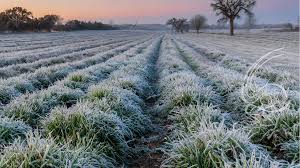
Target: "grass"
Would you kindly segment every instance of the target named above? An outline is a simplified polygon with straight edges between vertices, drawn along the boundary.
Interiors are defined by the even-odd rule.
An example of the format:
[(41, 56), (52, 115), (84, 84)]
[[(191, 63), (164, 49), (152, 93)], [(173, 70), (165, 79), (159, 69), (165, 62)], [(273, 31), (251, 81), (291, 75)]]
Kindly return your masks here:
[[(160, 83), (161, 95), (159, 103), (162, 110), (168, 111), (168, 118), (172, 123), (170, 139), (165, 150), (165, 160), (162, 167), (245, 167), (280, 167), (283, 165), (287, 166), (289, 164), (274, 161), (264, 146), (253, 144), (249, 131), (244, 127), (243, 123), (237, 124), (236, 116), (243, 116), (237, 113), (242, 113), (249, 112), (247, 108), (248, 104), (241, 99), (241, 94), (238, 90), (243, 86), (243, 77), (232, 70), (229, 70), (222, 67), (214, 67), (212, 63), (208, 62), (204, 59), (198, 62), (193, 60), (199, 59), (194, 54), (187, 49), (176, 52), (165, 53), (165, 58), (168, 62), (161, 60), (162, 74)], [(255, 92), (248, 97), (255, 99), (254, 106), (252, 113), (258, 114), (260, 108), (267, 108), (271, 105), (275, 105), (269, 108), (273, 109), (278, 105), (272, 103), (286, 101), (284, 96), (275, 93), (269, 88), (264, 90), (255, 90)], [(177, 56), (181, 52), (187, 63), (191, 64), (192, 69), (186, 68), (186, 64)], [(224, 107), (222, 101), (227, 109), (236, 114), (231, 117), (226, 117), (226, 112)], [(208, 79), (209, 83), (193, 75), (193, 69), (199, 75)], [(206, 84), (211, 85), (212, 83), (214, 87), (205, 87)], [(172, 66), (173, 62), (177, 62), (176, 66)], [(252, 120), (242, 122), (247, 124)], [(188, 90), (194, 90), (191, 92), (183, 92)], [(217, 107), (210, 105), (216, 103)], [(230, 120), (230, 124), (227, 124), (227, 120)], [(201, 97), (193, 96), (199, 94)], [(171, 104), (169, 107), (165, 104)], [(177, 48), (174, 44), (172, 47)], [(207, 92), (203, 91), (207, 89)]]
[(21, 121), (15, 120), (13, 118), (1, 117), (0, 118), (0, 145), (6, 145), (13, 142), (15, 139), (20, 138), (25, 138), (26, 133), (30, 131), (31, 129), (31, 127), (30, 127)]
[[(138, 87), (138, 91), (142, 94), (146, 94), (147, 82), (150, 71), (147, 73), (148, 65), (156, 46), (157, 48), (160, 40), (156, 40), (156, 42), (148, 48), (146, 53), (136, 55), (136, 53), (145, 47), (146, 43), (131, 48), (129, 52), (124, 55), (120, 55), (111, 59), (104, 64), (99, 64), (70, 75), (65, 79), (48, 88), (49, 81), (53, 82), (59, 80), (56, 71), (44, 71), (36, 76), (32, 76), (31, 81), (34, 87), (44, 90), (32, 93), (28, 93), (24, 90), (26, 94), (16, 99), (3, 108), (3, 113), (8, 116), (22, 120), (31, 126), (36, 130), (41, 129), (42, 134), (37, 137), (34, 135), (27, 136), (24, 141), (20, 139), (7, 147), (2, 153), (0, 167), (116, 167), (116, 164), (121, 164), (125, 162), (125, 158), (132, 153), (126, 141), (132, 141), (133, 137), (139, 135), (150, 129), (151, 123), (149, 117), (143, 114), (144, 102), (134, 90), (130, 88), (122, 88), (128, 83), (131, 83)], [(97, 87), (88, 87), (95, 83), (94, 78), (99, 82), (98, 89), (108, 91), (110, 95), (102, 94), (92, 89)], [(74, 83), (85, 87), (67, 87), (68, 82)], [(120, 86), (116, 79), (121, 79), (117, 76), (123, 76), (125, 80), (125, 85), (121, 81)], [(121, 47), (115, 51), (122, 52), (126, 50), (126, 47)], [(31, 143), (32, 139), (36, 139), (38, 144)], [(123, 69), (118, 71), (119, 67)], [(110, 87), (115, 84), (114, 88)], [(102, 78), (110, 78), (105, 80)], [(13, 126), (11, 122), (9, 126)], [(112, 56), (115, 54), (111, 52)]]
[(75, 82), (85, 82), (89, 80), (89, 75), (88, 74), (78, 73), (74, 73), (76, 74), (72, 74), (69, 76), (69, 80)]
[(93, 168), (100, 167), (115, 167), (115, 163), (113, 159), (110, 158), (105, 155), (100, 155), (94, 152), (91, 148), (85, 147), (81, 147), (71, 148), (67, 145), (60, 145), (56, 144), (54, 140), (50, 138), (46, 139), (42, 138), (37, 132), (33, 133), (31, 132), (26, 135), (26, 141), (17, 140), (10, 146), (5, 147), (1, 155), (0, 163), (0, 167), (6, 167), (17, 168), (22, 167), (26, 168), (35, 167), (51, 167), (55, 168), (66, 167), (89, 167)]
[[(271, 151), (280, 158), (285, 159), (291, 162), (295, 161), (299, 163), (298, 155), (295, 151), (298, 149), (299, 145), (298, 143), (300, 139), (300, 134), (299, 136), (300, 128), (300, 118), (299, 111), (285, 111), (283, 112), (278, 112), (270, 114), (257, 117), (253, 124), (249, 126), (251, 133), (251, 138), (254, 143), (265, 145)], [(281, 150), (285, 152), (282, 157)]]
[(222, 61), (222, 65), (227, 68), (235, 70), (239, 72), (244, 72), (246, 68), (245, 65), (244, 65), (237, 60), (233, 59), (226, 59)]
[(114, 82), (114, 86), (118, 86), (124, 89), (131, 91), (140, 97), (143, 98), (147, 97), (148, 95), (144, 93), (148, 93), (150, 91), (150, 87), (148, 83), (145, 79), (132, 75), (131, 77), (130, 75), (125, 77), (120, 78), (116, 78), (116, 80)]
[(64, 86), (66, 86), (72, 89), (76, 89), (85, 90), (88, 88), (89, 85), (87, 84), (97, 80), (93, 79), (93, 78), (96, 78), (87, 73), (77, 72), (79, 73), (76, 73), (70, 74), (64, 83)]
[(18, 94), (19, 96), (19, 92), (14, 89), (13, 89), (9, 87), (4, 86), (0, 88), (0, 103), (3, 104), (8, 104), (11, 100), (12, 98), (17, 96)]
[(16, 80), (15, 82), (15, 86), (14, 86), (16, 90), (22, 94), (24, 94), (28, 92), (32, 92), (34, 91), (34, 87), (32, 83), (30, 83), (30, 81), (22, 79), (23, 80)]
[(72, 90), (64, 87), (56, 86), (42, 92), (38, 92), (33, 94), (27, 94), (20, 97), (16, 99), (4, 108), (3, 110), (6, 116), (13, 117), (22, 120), (26, 123), (32, 126), (38, 126), (40, 118), (50, 112), (51, 109), (56, 106), (61, 105), (71, 106), (72, 104), (76, 103), (77, 100), (82, 97), (83, 93), (78, 90)]
[(110, 86), (106, 84), (95, 86), (90, 88), (88, 96), (89, 100), (93, 101), (94, 105), (99, 109), (106, 112), (113, 113), (119, 116), (128, 126), (132, 132), (137, 135), (141, 135), (150, 130), (151, 130), (151, 124), (150, 120), (147, 116), (143, 114), (144, 103), (142, 99), (132, 92), (128, 90), (120, 88), (116, 86)]
[[(72, 53), (64, 55), (63, 64), (47, 67), (43, 66), (59, 63), (55, 57), (34, 62), (34, 53), (29, 60), (30, 64), (22, 64), (18, 70), (18, 64), (2, 68), (2, 73), (7, 71), (6, 79), (0, 80), (0, 112), (6, 117), (0, 117), (0, 167), (75, 167), (126, 167), (127, 159), (140, 155), (142, 151), (164, 151), (162, 167), (187, 167), (258, 168), (297, 167), (299, 163), (299, 103), (296, 83), (292, 75), (266, 68), (259, 71), (254, 80), (257, 87), (246, 88), (244, 95), (240, 90), (244, 85), (245, 63), (238, 59), (224, 57), (223, 53), (213, 52), (184, 41), (181, 35), (175, 37), (154, 35), (149, 41), (132, 39), (133, 43), (111, 46), (111, 50), (104, 49), (98, 52), (99, 47), (75, 52), (80, 57), (75, 57)], [(151, 120), (152, 113), (156, 121), (167, 129), (168, 136), (164, 139), (152, 132), (157, 123), (153, 124)], [(295, 89), (287, 92), (287, 96), (271, 86), (259, 88), (269, 81), (282, 85), (286, 89)], [(23, 60), (12, 55), (13, 59), (3, 64), (11, 64), (13, 60)], [(147, 142), (148, 149), (139, 147), (141, 142)], [(23, 67), (26, 72), (14, 78)], [(275, 110), (283, 106), (284, 110)], [(159, 81), (152, 81), (157, 77)]]
[[(119, 49), (125, 50), (129, 55), (136, 54), (134, 53), (138, 48), (142, 48), (145, 44), (140, 41), (136, 41), (138, 42), (133, 42), (113, 49), (108, 52), (101, 53), (87, 59), (77, 61), (70, 64), (68, 63), (61, 65), (52, 66), (48, 67), (42, 67), (31, 73), (25, 73), (18, 76), (2, 80), (0, 86), (0, 104), (7, 104), (11, 102), (15, 98), (19, 96), (28, 92), (32, 93), (31, 92), (48, 88), (51, 85), (59, 80), (61, 80), (66, 77), (72, 72), (81, 69), (85, 68), (90, 70), (95, 71), (94, 75), (100, 78), (106, 75), (104, 73), (101, 69), (96, 71), (97, 67), (95, 66), (88, 68), (86, 68), (90, 66), (86, 62), (93, 59), (96, 63), (100, 63), (113, 56), (121, 50)], [(111, 59), (110, 64), (113, 69), (117, 68), (122, 61), (115, 59)], [(132, 47), (137, 44), (140, 44), (135, 47)], [(103, 68), (104, 69), (103, 64), (101, 64)]]
[(160, 83), (161, 87), (161, 98), (160, 102), (161, 102), (166, 106), (165, 110), (169, 111), (173, 109), (174, 108), (179, 107), (199, 104), (207, 102), (210, 103), (215, 103), (219, 100), (218, 99), (217, 95), (213, 92), (211, 87), (207, 87), (202, 84), (203, 82), (200, 78), (195, 75), (191, 73), (185, 72), (177, 72), (170, 75), (163, 77)]
[(203, 105), (191, 105), (173, 110), (170, 114), (169, 116), (169, 120), (173, 121), (174, 124), (177, 128), (178, 129), (187, 134), (190, 134), (196, 132), (203, 122), (221, 122), (223, 119), (221, 114), (219, 110), (215, 109), (212, 105), (205, 104)]
[(82, 143), (84, 144), (89, 143), (96, 149), (102, 149), (97, 146), (101, 145), (105, 145), (107, 148), (102, 151), (98, 151), (106, 153), (109, 156), (118, 160), (122, 160), (129, 149), (126, 142), (125, 137), (130, 138), (131, 133), (127, 127), (116, 115), (112, 114), (105, 113), (100, 111), (94, 110), (87, 104), (77, 104), (76, 106), (68, 109), (62, 108), (57, 108), (44, 120), (43, 125), (46, 134), (53, 138), (57, 141), (61, 143), (69, 143), (75, 146)]
[(291, 111), (287, 111), (283, 112), (278, 112), (273, 114), (265, 115), (259, 117), (255, 120), (253, 125), (251, 125), (252, 139), (254, 142), (266, 145), (272, 147), (274, 147), (289, 140), (294, 139), (299, 139), (299, 124), (300, 119), (299, 112)]
[(284, 71), (274, 69), (269, 67), (265, 67), (265, 68), (258, 69), (255, 73), (256, 76), (269, 80), (269, 82), (273, 83), (277, 83), (281, 85), (287, 89), (292, 89), (299, 90), (299, 88), (298, 81), (290, 74)]
[(261, 153), (259, 154), (258, 155), (256, 150), (253, 150), (250, 156), (244, 155), (240, 155), (236, 161), (237, 162), (231, 163), (225, 163), (224, 167), (227, 168), (233, 168), (231, 167), (240, 168), (275, 168), (288, 167), (286, 164), (276, 161), (273, 160), (269, 157)]
[(168, 155), (168, 159), (164, 161), (164, 166), (169, 167), (201, 167), (205, 168), (210, 167), (223, 167), (229, 163), (234, 163), (240, 155), (245, 154), (252, 150), (256, 147), (250, 144), (250, 140), (248, 136), (244, 131), (236, 129), (227, 129), (222, 123), (218, 124), (214, 124), (209, 122), (205, 122), (203, 121), (201, 125), (195, 133), (184, 136), (178, 140), (172, 141), (170, 149), (166, 151), (166, 155)]
[(300, 160), (299, 162), (300, 154), (299, 152), (300, 148), (300, 144), (299, 139), (297, 140), (290, 140), (287, 142), (280, 144), (281, 148), (280, 151), (284, 152), (283, 153), (283, 158), (291, 162), (291, 163), (298, 164), (299, 164)]

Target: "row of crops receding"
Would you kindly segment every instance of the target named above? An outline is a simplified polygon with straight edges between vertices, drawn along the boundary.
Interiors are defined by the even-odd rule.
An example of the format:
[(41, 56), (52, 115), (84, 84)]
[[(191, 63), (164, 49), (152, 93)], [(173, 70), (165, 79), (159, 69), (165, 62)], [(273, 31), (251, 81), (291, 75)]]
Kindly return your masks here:
[[(157, 32), (136, 32), (124, 31), (106, 32), (89, 31), (85, 32), (61, 34), (44, 34), (39, 37), (30, 37), (21, 34), (15, 39), (4, 36), (0, 55), (7, 63), (0, 64), (1, 81), (0, 86), (0, 167), (24, 168), (35, 167), (138, 167), (189, 167), (260, 168), (299, 167), (299, 135), (300, 127), (298, 89), (296, 79), (287, 73), (273, 80), (264, 75), (254, 75), (249, 83), (244, 84), (248, 66), (239, 59), (225, 58), (229, 61), (221, 61), (222, 54), (199, 47), (195, 41), (188, 41), (183, 38)], [(157, 141), (157, 122), (163, 126), (160, 134), (167, 134)], [(258, 72), (271, 74), (272, 66)], [(153, 145), (161, 154), (151, 155)], [(150, 139), (154, 140), (148, 144), (135, 144)], [(136, 165), (132, 160), (148, 162)], [(37, 42), (29, 43), (29, 38), (34, 38)], [(25, 57), (27, 61), (19, 61)], [(141, 157), (151, 157), (146, 160)]]

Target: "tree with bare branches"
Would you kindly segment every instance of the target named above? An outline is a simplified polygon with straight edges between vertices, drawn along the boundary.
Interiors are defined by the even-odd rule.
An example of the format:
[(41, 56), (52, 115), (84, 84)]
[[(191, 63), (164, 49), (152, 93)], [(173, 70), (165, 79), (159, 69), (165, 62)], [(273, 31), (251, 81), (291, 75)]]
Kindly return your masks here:
[(256, 23), (256, 19), (254, 14), (249, 14), (251, 15), (247, 15), (247, 18), (246, 16), (244, 25), (247, 30), (250, 31), (250, 29), (254, 28), (254, 27)]
[(46, 15), (38, 19), (38, 29), (41, 30), (47, 30), (49, 32), (53, 29), (55, 25), (59, 23), (62, 19), (60, 16), (56, 15)]
[(175, 29), (177, 33), (178, 32), (183, 33), (184, 31), (185, 30), (186, 30), (188, 26), (188, 22), (187, 19), (182, 18), (178, 19), (176, 18), (172, 18), (168, 20), (166, 24), (169, 25), (171, 25), (173, 30)]
[(289, 30), (292, 31), (293, 29), (293, 24), (291, 23), (288, 23), (284, 24), (284, 27)]
[(197, 32), (198, 34), (199, 32), (199, 30), (205, 26), (207, 20), (204, 16), (200, 15), (195, 15), (190, 21), (191, 25)]
[(8, 27), (15, 31), (19, 31), (25, 28), (24, 27), (24, 26), (28, 26), (28, 24), (30, 24), (32, 19), (33, 19), (32, 13), (26, 9), (25, 9), (21, 7), (14, 7), (14, 8), (6, 10), (5, 13), (5, 15)]
[(173, 18), (169, 19), (166, 23), (167, 25), (171, 25), (172, 29), (172, 31), (176, 29), (176, 27), (175, 29), (177, 20), (176, 18)]
[(250, 15), (252, 14), (252, 10), (256, 3), (256, 0), (213, 0), (213, 4), (212, 2), (211, 5), (214, 11), (216, 11), (216, 15), (222, 17), (217, 21), (221, 22), (225, 22), (229, 21), (230, 25), (230, 35), (234, 35), (234, 20), (241, 17), (241, 13), (243, 12), (246, 14)]

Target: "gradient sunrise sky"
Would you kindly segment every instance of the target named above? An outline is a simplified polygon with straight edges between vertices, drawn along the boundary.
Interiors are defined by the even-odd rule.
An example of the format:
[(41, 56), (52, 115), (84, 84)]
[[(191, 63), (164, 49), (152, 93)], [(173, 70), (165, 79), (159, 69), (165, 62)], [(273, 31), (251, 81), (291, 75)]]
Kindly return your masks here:
[[(66, 20), (74, 19), (87, 20), (100, 20), (105, 22), (112, 21), (115, 23), (134, 23), (138, 20), (138, 23), (165, 23), (168, 18), (173, 17), (184, 17), (189, 18), (193, 15), (199, 13), (205, 15), (208, 19), (210, 24), (215, 23), (217, 19), (210, 6), (211, 0), (0, 0), (0, 11), (16, 6), (20, 6), (28, 9), (33, 12), (34, 16), (39, 16), (47, 14), (57, 14), (61, 16)], [(280, 23), (291, 22), (296, 23), (299, 15), (299, 0), (257, 0), (257, 4), (254, 10), (259, 23)]]

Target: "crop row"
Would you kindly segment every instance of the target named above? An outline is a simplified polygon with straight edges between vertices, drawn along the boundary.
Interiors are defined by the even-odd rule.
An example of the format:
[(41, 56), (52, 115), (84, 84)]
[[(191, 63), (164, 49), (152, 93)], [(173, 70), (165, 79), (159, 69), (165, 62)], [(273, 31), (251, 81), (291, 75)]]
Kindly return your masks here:
[[(291, 101), (291, 109), (299, 109), (299, 101), (297, 97), (300, 93), (298, 91), (286, 90), (275, 84), (269, 82), (261, 78), (254, 76), (255, 77), (249, 76), (247, 81), (245, 80), (248, 75), (237, 72), (237, 71), (225, 68), (205, 58), (201, 55), (196, 53), (193, 49), (182, 43), (177, 42), (182, 50), (183, 48), (186, 55), (190, 62), (193, 62), (198, 69), (202, 76), (210, 76), (221, 95), (229, 97), (238, 97), (240, 98), (244, 95), (236, 96), (240, 94), (240, 90), (246, 86), (247, 91), (250, 92), (250, 90), (255, 92), (253, 96), (257, 97), (256, 102), (251, 103), (266, 103), (258, 105), (260, 106), (264, 106), (267, 108), (271, 104), (275, 105), (276, 104), (280, 106), (284, 105), (284, 100)], [(234, 107), (244, 107), (242, 101), (238, 101)], [(233, 103), (228, 106), (232, 108)], [(200, 62), (202, 63), (197, 66)], [(240, 108), (238, 109), (245, 110)]]
[[(106, 78), (114, 71), (126, 64), (126, 60), (127, 60), (129, 56), (133, 56), (147, 46), (147, 43), (130, 48), (126, 53), (120, 54), (114, 57), (103, 63), (97, 64), (93, 66), (74, 72), (70, 74), (63, 80), (57, 82), (52, 86), (46, 89), (29, 94), (23, 95), (4, 107), (3, 112), (4, 114), (17, 119), (21, 119), (32, 126), (36, 126), (40, 121), (38, 120), (41, 116), (46, 114), (55, 106), (61, 104), (65, 104), (66, 106), (70, 106), (75, 103), (79, 96), (83, 96), (84, 93), (89, 86), (98, 82)], [(56, 100), (57, 103), (48, 100)], [(42, 107), (37, 109), (37, 106)]]
[[(221, 65), (226, 68), (234, 70), (244, 74), (246, 74), (250, 67), (250, 64), (246, 62), (240, 58), (227, 55), (219, 51), (210, 50), (204, 47), (199, 46), (196, 42), (197, 41), (188, 41), (183, 39), (179, 40), (192, 48), (200, 54), (204, 56), (210, 60), (220, 64)], [(285, 89), (299, 90), (299, 84), (298, 86), (299, 80), (294, 76), (286, 71), (279, 70), (270, 66), (266, 64), (262, 67), (258, 67), (255, 71), (254, 75), (261, 78), (265, 79), (272, 83), (276, 83), (281, 85), (285, 87)], [(280, 55), (280, 52), (276, 53)]]
[(34, 72), (36, 69), (47, 66), (47, 67), (68, 62), (72, 62), (78, 60), (84, 59), (88, 57), (90, 57), (96, 54), (125, 44), (130, 42), (132, 41), (127, 40), (125, 41), (111, 41), (104, 44), (98, 47), (87, 49), (82, 50), (75, 52), (73, 52), (54, 57), (43, 59), (33, 62), (30, 63), (16, 64), (0, 68), (0, 74), (2, 78), (7, 78), (19, 75), (23, 73)]
[(55, 82), (62, 79), (72, 72), (76, 70), (82, 69), (102, 62), (108, 59), (121, 52), (123, 52), (138, 44), (142, 44), (148, 40), (143, 40), (130, 43), (123, 46), (117, 47), (102, 53), (100, 53), (86, 59), (85, 59), (71, 63), (67, 63), (55, 66), (41, 68), (33, 73), (29, 73), (23, 74), (19, 76), (10, 78), (6, 80), (2, 80), (0, 86), (0, 99), (2, 104), (8, 104), (12, 99), (28, 92), (32, 92), (38, 90), (46, 88)]
[(5, 54), (3, 53), (17, 52), (21, 51), (34, 50), (39, 50), (45, 48), (57, 46), (71, 44), (71, 43), (75, 43), (87, 41), (91, 41), (96, 40), (89, 36), (85, 37), (79, 36), (77, 37), (65, 37), (62, 39), (58, 37), (46, 39), (32, 38), (31, 40), (27, 39), (18, 39), (18, 41), (5, 41), (4, 39), (0, 50), (0, 52), (3, 56)]
[[(48, 89), (47, 93), (43, 91), (36, 95), (30, 98), (33, 102), (39, 102), (32, 106), (27, 98), (16, 102), (27, 102), (27, 107), (33, 107), (27, 114), (32, 116), (36, 109), (42, 110), (49, 109), (46, 111), (40, 111), (44, 119), (36, 118), (42, 130), (43, 137), (29, 131), (25, 141), (16, 140), (12, 145), (5, 147), (0, 164), (2, 166), (18, 167), (22, 164), (31, 164), (38, 167), (42, 165), (56, 167), (71, 167), (75, 166), (92, 167), (112, 167), (122, 162), (125, 156), (129, 155), (131, 150), (126, 142), (151, 128), (151, 123), (147, 116), (143, 114), (143, 101), (141, 97), (146, 94), (149, 88), (148, 83), (148, 79), (151, 74), (151, 69), (155, 59), (155, 55), (160, 43), (160, 37), (152, 42), (153, 43), (140, 53), (140, 48), (138, 46), (129, 53), (117, 56), (104, 63), (84, 71), (75, 73), (71, 75), (59, 84)], [(71, 104), (64, 100), (77, 100), (81, 98), (81, 101), (75, 101)], [(53, 94), (49, 97), (51, 89), (54, 89), (56, 94)], [(24, 161), (23, 157), (28, 155), (32, 156)], [(81, 154), (76, 151), (86, 151)], [(61, 156), (55, 157), (51, 157), (57, 154)], [(6, 128), (13, 130), (11, 126)], [(49, 153), (43, 153), (48, 149)], [(42, 155), (43, 157), (36, 157)]]
[(94, 32), (90, 31), (92, 32), (76, 32), (75, 34), (71, 32), (65, 33), (60, 32), (60, 33), (39, 34), (39, 36), (35, 36), (34, 34), (26, 34), (22, 35), (20, 34), (12, 36), (7, 36), (7, 38), (3, 37), (3, 34), (1, 38), (2, 43), (1, 44), (0, 53), (16, 52), (18, 51), (23, 52), (27, 50), (29, 50), (37, 52), (44, 49), (45, 48), (59, 46), (67, 45), (73, 43), (83, 42), (86, 41), (91, 41), (89, 42), (95, 41), (99, 39), (106, 39), (115, 38), (117, 37), (122, 38), (130, 36), (134, 36), (142, 33), (128, 33), (120, 31), (121, 32)]
[[(107, 43), (107, 39), (99, 39), (101, 40), (91, 41), (86, 41), (73, 44), (71, 44), (60, 46), (51, 47), (42, 49), (39, 51), (35, 51), (33, 52), (29, 50), (30, 51), (23, 51), (11, 53), (4, 53), (6, 54), (0, 56), (2, 59), (0, 66), (1, 67), (13, 64), (23, 63), (27, 63), (36, 61), (40, 59), (43, 59), (51, 57), (55, 57), (67, 53), (80, 51), (86, 49), (97, 47), (99, 46)], [(134, 37), (127, 37), (130, 39), (138, 39), (140, 38)]]
[[(78, 99), (78, 97), (82, 97), (87, 88), (93, 84), (97, 83), (108, 77), (114, 71), (127, 64), (127, 55), (133, 56), (142, 50), (148, 44), (144, 42), (144, 44), (133, 47), (125, 53), (116, 56), (103, 63), (97, 64), (93, 66), (74, 72), (70, 74), (63, 80), (57, 82), (53, 85), (47, 89), (35, 92), (31, 94), (26, 94), (16, 99), (5, 107), (3, 110), (5, 115), (19, 119), (21, 119), (32, 126), (38, 126), (40, 116), (46, 114), (57, 105), (64, 104), (69, 107), (73, 105)], [(49, 100), (53, 100), (52, 104)]]
[(1, 58), (5, 58), (16, 57), (24, 55), (29, 56), (34, 53), (31, 52), (37, 53), (35, 54), (39, 54), (42, 56), (43, 54), (47, 54), (47, 52), (52, 52), (56, 50), (61, 50), (70, 48), (71, 49), (82, 46), (84, 46), (87, 44), (92, 44), (98, 42), (106, 42), (104, 41), (108, 38), (104, 38), (104, 39), (87, 40), (77, 41), (79, 42), (74, 41), (74, 43), (70, 43), (64, 44), (64, 43), (60, 45), (49, 47), (42, 48), (34, 50), (17, 51), (6, 53), (1, 53)]
[[(250, 76), (246, 71), (247, 66), (240, 60), (228, 58), (184, 40), (157, 33), (138, 33), (132, 37), (127, 37), (125, 32), (124, 40), (106, 37), (106, 45), (47, 58), (26, 64), (18, 64), (23, 68), (34, 68), (27, 73), (1, 80), (0, 89), (0, 100), (2, 104), (0, 111), (0, 167), (125, 167), (129, 158), (136, 158), (145, 149), (136, 144), (142, 141), (151, 149), (162, 141), (167, 141), (162, 148), (165, 154), (161, 167), (189, 167), (260, 168), (299, 167), (300, 115), (298, 97), (299, 93), (289, 77), (274, 81), (259, 75)], [(166, 119), (162, 124), (168, 124), (165, 128), (169, 129), (167, 139), (156, 141), (156, 122)], [(160, 118), (153, 124), (150, 115)], [(160, 92), (155, 97), (155, 102), (151, 102), (155, 91)], [(286, 91), (284, 87), (297, 90)], [(276, 73), (273, 68), (267, 71)], [(52, 64), (53, 60), (62, 60)], [(18, 65), (6, 66), (18, 68)], [(157, 75), (158, 81), (153, 81)], [(279, 84), (285, 84), (283, 88)]]
[(42, 49), (44, 50), (40, 52), (24, 51), (23, 51), (11, 53), (6, 54), (1, 57), (2, 61), (0, 65), (2, 67), (14, 64), (24, 63), (28, 63), (47, 58), (51, 57), (55, 57), (64, 54), (72, 52), (74, 52), (82, 50), (96, 47), (104, 44), (108, 42), (105, 40), (97, 40), (99, 41), (91, 42), (83, 42), (72, 44), (71, 44), (64, 46), (59, 46)]
[(194, 65), (190, 66), (185, 58), (181, 56), (181, 51), (177, 51), (177, 46), (173, 44), (171, 40), (166, 40), (165, 44), (162, 45), (163, 51), (159, 61), (161, 75), (160, 78), (161, 98), (157, 104), (157, 108), (163, 115), (167, 115), (173, 125), (169, 143), (166, 149), (166, 159), (163, 163), (162, 167), (266, 167), (277, 166), (281, 163), (272, 160), (266, 151), (258, 145), (253, 144), (247, 131), (242, 128), (238, 128), (228, 123), (228, 114), (220, 110), (216, 105), (220, 103), (220, 95), (211, 87), (211, 83), (205, 79), (198, 76), (194, 71)]
[[(214, 127), (213, 125), (222, 121), (220, 112), (211, 105), (218, 102), (218, 95), (213, 91), (212, 87), (205, 85), (205, 81), (196, 75), (191, 68), (181, 57), (175, 46), (168, 37), (162, 45), (162, 49), (161, 56), (158, 62), (160, 69), (160, 75), (159, 84), (161, 92), (160, 99), (157, 104), (157, 108), (163, 115), (167, 115), (173, 125), (170, 137), (171, 140), (166, 151), (167, 159), (163, 162), (163, 166), (168, 167), (215, 167), (223, 165), (227, 158), (225, 150), (228, 149), (216, 148), (220, 143), (231, 143), (226, 136), (227, 130), (220, 130), (223, 128), (221, 123)], [(224, 139), (218, 142), (222, 137)]]
[[(263, 151), (259, 155), (263, 152), (264, 157), (268, 157), (267, 161), (275, 162), (276, 161), (271, 161), (270, 156), (274, 158), (285, 160), (284, 163), (288, 162), (294, 164), (298, 162), (299, 155), (295, 150), (299, 144), (299, 106), (293, 104), (289, 98), (280, 90), (274, 85), (265, 86), (261, 84), (261, 79), (257, 78), (253, 78), (252, 83), (244, 85), (244, 80), (241, 74), (224, 68), (215, 64), (212, 64), (205, 59), (201, 59), (201, 55), (196, 54), (189, 48), (177, 42), (177, 47), (181, 49), (182, 54), (188, 63), (192, 65), (192, 66), (201, 77), (205, 78), (210, 85), (214, 86), (214, 90), (222, 97), (222, 102), (219, 107), (223, 113), (227, 111), (229, 112), (228, 118), (230, 125), (239, 125), (240, 129), (239, 132), (245, 132), (244, 138), (247, 139), (250, 144), (257, 144), (264, 147), (264, 149), (257, 149), (257, 151)], [(252, 152), (248, 152), (248, 158)], [(278, 165), (283, 163), (276, 162)], [(247, 151), (246, 149), (242, 149), (243, 151)], [(281, 154), (277, 153), (281, 150)], [(272, 153), (268, 156), (270, 151)]]

